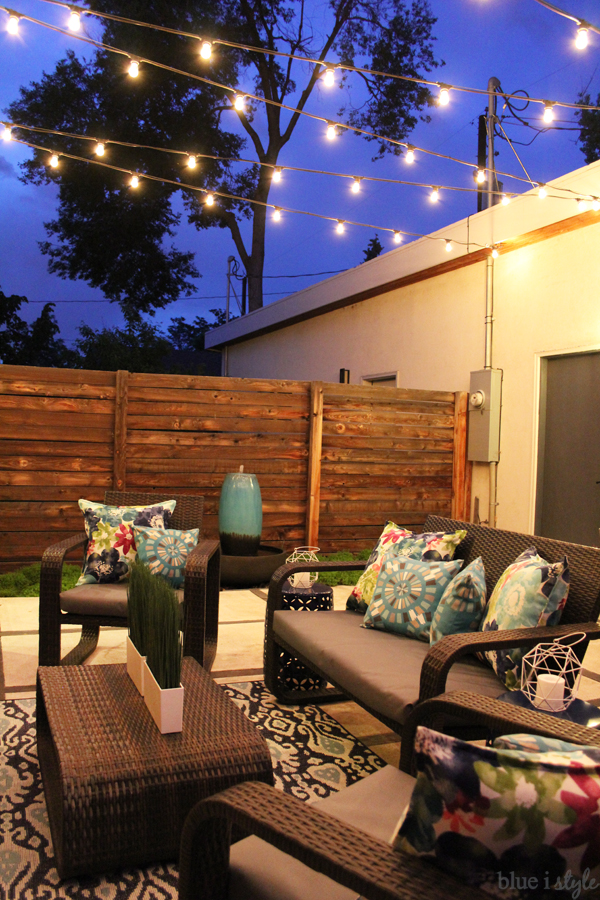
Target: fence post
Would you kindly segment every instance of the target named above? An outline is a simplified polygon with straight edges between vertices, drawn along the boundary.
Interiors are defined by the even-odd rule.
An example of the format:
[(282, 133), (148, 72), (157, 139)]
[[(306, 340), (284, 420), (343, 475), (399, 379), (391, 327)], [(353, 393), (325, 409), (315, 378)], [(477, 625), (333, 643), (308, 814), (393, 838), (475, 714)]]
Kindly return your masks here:
[(322, 435), (323, 427), (323, 382), (311, 382), (311, 391), (308, 473), (307, 486), (306, 539), (306, 545), (315, 546), (319, 538), (319, 524), (321, 469)]
[(467, 461), (468, 392), (455, 392), (454, 434), (453, 439), (453, 466), (451, 518), (463, 520), (468, 520), (470, 512), (470, 488), (472, 464)]
[(114, 431), (113, 484), (113, 489), (122, 491), (126, 489), (127, 469), (127, 416), (129, 371), (119, 370), (116, 374), (116, 385)]

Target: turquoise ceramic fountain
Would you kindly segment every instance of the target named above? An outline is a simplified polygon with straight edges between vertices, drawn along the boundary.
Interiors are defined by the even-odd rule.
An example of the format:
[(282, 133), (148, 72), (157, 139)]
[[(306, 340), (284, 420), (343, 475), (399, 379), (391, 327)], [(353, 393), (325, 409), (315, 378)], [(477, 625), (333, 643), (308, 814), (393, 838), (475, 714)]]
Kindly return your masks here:
[(239, 473), (228, 473), (225, 477), (221, 492), (219, 510), (219, 528), (222, 551), (226, 556), (256, 556), (259, 547), (262, 529), (262, 502), (260, 489), (256, 475), (244, 473), (244, 467), (240, 466)]

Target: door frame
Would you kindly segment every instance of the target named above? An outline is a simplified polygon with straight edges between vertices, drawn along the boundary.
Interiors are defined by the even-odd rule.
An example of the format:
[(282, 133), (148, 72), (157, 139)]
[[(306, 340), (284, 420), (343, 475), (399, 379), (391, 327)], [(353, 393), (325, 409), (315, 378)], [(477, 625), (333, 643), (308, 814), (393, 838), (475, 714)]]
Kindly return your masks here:
[(543, 476), (543, 468), (539, 464), (539, 455), (545, 441), (546, 385), (548, 358), (582, 355), (600, 351), (600, 342), (594, 344), (556, 350), (538, 351), (534, 352), (534, 390), (531, 469), (529, 515), (529, 534), (535, 534), (540, 511), (538, 505), (540, 481)]

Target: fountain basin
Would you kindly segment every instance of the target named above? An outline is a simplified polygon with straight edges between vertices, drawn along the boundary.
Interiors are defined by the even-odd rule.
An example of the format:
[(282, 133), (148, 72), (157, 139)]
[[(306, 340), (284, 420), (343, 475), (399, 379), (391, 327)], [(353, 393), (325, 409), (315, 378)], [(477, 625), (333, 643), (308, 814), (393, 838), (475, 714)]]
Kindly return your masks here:
[(278, 547), (261, 544), (256, 555), (252, 556), (239, 556), (221, 555), (221, 585), (225, 587), (255, 587), (269, 582), (271, 577), (278, 567), (284, 564), (288, 556), (288, 552)]

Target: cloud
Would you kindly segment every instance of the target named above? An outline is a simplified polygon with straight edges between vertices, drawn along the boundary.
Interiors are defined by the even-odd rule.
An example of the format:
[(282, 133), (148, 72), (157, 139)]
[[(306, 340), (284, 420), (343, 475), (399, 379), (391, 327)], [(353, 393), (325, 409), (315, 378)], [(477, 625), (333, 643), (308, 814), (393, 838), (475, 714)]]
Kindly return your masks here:
[(10, 162), (0, 155), (0, 178), (12, 178), (17, 179), (18, 177), (16, 170)]

